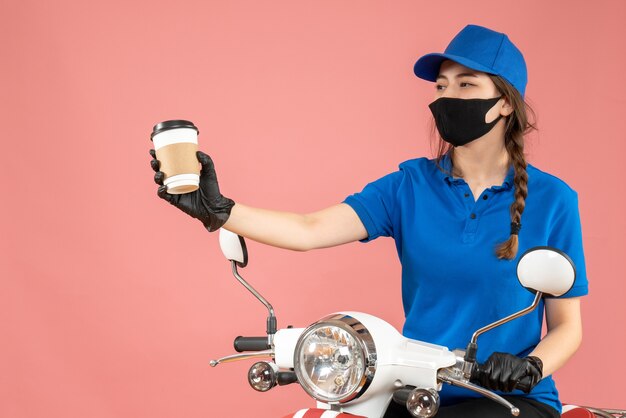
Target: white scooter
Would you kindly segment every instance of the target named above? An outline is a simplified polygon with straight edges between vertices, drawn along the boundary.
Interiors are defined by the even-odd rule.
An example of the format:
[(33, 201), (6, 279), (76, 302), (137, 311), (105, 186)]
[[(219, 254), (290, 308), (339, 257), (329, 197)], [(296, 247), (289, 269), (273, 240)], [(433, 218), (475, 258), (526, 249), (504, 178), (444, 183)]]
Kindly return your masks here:
[[(239, 275), (238, 269), (247, 266), (248, 256), (244, 238), (222, 228), (220, 234), (220, 246), (226, 258), (231, 261), (233, 276), (268, 308), (266, 337), (237, 337), (234, 342), (235, 351), (242, 353), (210, 361), (211, 366), (245, 359), (260, 358), (271, 359), (253, 364), (248, 373), (249, 384), (257, 391), (265, 392), (276, 386), (297, 382), (317, 403), (317, 409), (305, 409), (286, 416), (295, 418), (320, 417), (357, 417), (382, 418), (390, 402), (394, 401), (404, 405), (413, 417), (434, 417), (439, 407), (439, 392), (444, 384), (459, 386), (475, 391), (501, 404), (514, 416), (519, 415), (519, 409), (497, 394), (469, 381), (476, 368), (477, 339), (481, 334), (530, 312), (537, 307), (543, 294), (555, 296), (563, 295), (573, 286), (575, 275), (574, 265), (567, 255), (557, 249), (546, 247), (535, 247), (524, 253), (517, 264), (517, 275), (522, 286), (537, 293), (533, 302), (529, 307), (475, 331), (466, 349), (456, 349), (452, 351), (445, 347), (406, 338), (387, 322), (368, 314), (359, 312), (341, 312), (328, 315), (306, 328), (290, 328), (277, 330), (277, 323), (272, 306)], [(573, 409), (572, 417), (583, 417), (580, 412), (594, 413), (603, 417), (626, 416), (626, 410)], [(523, 389), (527, 383), (522, 380), (516, 388)]]

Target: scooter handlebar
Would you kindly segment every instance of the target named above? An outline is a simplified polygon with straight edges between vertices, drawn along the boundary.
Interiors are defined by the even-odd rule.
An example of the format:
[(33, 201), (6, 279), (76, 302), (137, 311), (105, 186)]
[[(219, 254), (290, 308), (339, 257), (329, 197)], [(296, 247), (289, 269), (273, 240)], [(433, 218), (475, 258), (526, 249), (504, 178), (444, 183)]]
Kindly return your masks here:
[(269, 342), (267, 336), (263, 337), (249, 337), (237, 336), (234, 341), (234, 348), (237, 352), (252, 351), (261, 351), (266, 350), (270, 348)]
[[(529, 376), (526, 376), (519, 381), (515, 387), (515, 388), (524, 392), (529, 393), (531, 389), (530, 384), (531, 386), (531, 381)], [(482, 364), (477, 363), (472, 372), (472, 381), (480, 381), (480, 376), (488, 373), (482, 368)]]
[(526, 377), (522, 378), (519, 382), (515, 387), (515, 388), (520, 390), (526, 393), (530, 393), (530, 377)]

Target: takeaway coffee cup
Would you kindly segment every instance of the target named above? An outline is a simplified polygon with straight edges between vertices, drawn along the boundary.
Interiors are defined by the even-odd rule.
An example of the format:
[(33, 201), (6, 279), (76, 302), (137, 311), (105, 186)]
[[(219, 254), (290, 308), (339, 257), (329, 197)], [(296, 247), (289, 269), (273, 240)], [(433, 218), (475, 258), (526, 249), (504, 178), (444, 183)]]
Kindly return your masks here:
[(167, 120), (154, 126), (151, 136), (157, 158), (160, 162), (160, 169), (165, 175), (163, 183), (167, 188), (169, 194), (182, 194), (192, 192), (198, 189), (199, 185), (200, 165), (196, 155), (198, 148), (198, 129), (192, 122), (184, 120)]

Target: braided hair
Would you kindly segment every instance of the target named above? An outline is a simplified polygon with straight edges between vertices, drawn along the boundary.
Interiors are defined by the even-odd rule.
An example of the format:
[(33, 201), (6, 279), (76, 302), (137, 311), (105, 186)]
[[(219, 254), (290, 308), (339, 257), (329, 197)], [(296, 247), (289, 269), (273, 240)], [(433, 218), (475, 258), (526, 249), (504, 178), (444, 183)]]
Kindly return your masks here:
[[(535, 113), (528, 103), (524, 101), (518, 90), (501, 77), (495, 75), (487, 74), (495, 85), (501, 95), (502, 93), (514, 109), (513, 113), (505, 117), (506, 122), (505, 133), (505, 147), (509, 156), (509, 160), (514, 167), (514, 200), (510, 207), (510, 231), (509, 238), (505, 241), (496, 245), (495, 253), (498, 258), (511, 260), (516, 257), (518, 249), (518, 234), (521, 227), (521, 219), (525, 206), (525, 200), (528, 194), (528, 175), (526, 169), (527, 164), (524, 153), (524, 136), (533, 130), (537, 130)], [(439, 138), (436, 161), (437, 166), (442, 170), (440, 162), (444, 155), (454, 147), (442, 139), (436, 130), (434, 119), (431, 119), (431, 130), (434, 136)], [(455, 167), (452, 174), (460, 177), (460, 173), (455, 173)], [(528, 114), (532, 115), (532, 122), (528, 119)]]

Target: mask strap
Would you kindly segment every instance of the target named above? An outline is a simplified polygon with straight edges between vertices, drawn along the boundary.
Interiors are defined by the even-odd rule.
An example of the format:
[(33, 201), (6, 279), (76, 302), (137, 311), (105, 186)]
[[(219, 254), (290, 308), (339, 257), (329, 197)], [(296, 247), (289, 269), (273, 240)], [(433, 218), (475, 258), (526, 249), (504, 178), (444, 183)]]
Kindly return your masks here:
[[(487, 123), (490, 125), (494, 125), (505, 115), (499, 114), (497, 118), (491, 122)], [(503, 95), (505, 94), (500, 94), (502, 95), (498, 97), (498, 100), (505, 96)], [(495, 102), (494, 105), (495, 107)], [(496, 102), (497, 104), (497, 101)]]

